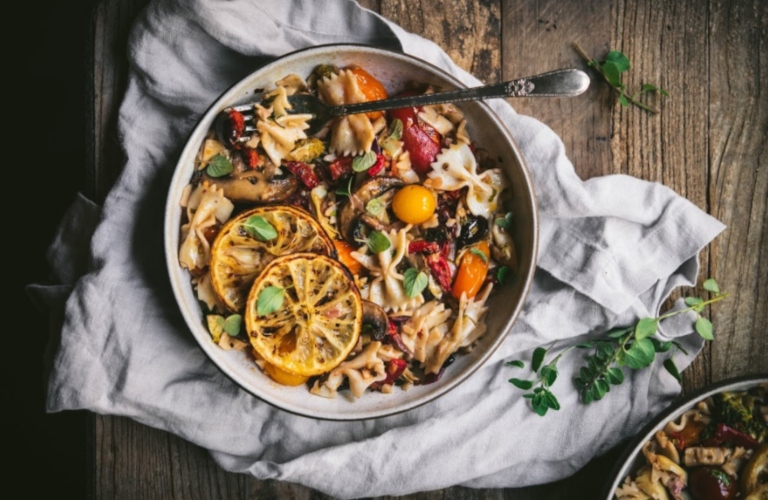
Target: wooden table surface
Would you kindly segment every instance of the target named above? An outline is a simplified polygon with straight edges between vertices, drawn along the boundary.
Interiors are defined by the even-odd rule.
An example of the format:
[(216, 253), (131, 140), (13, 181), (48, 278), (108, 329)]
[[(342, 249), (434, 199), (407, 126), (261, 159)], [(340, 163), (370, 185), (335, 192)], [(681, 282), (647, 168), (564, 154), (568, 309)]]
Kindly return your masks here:
[[(439, 43), (458, 64), (489, 84), (566, 66), (585, 67), (570, 43), (576, 42), (595, 58), (603, 57), (611, 48), (624, 51), (633, 64), (626, 83), (631, 89), (649, 81), (669, 91), (670, 99), (650, 99), (661, 111), (657, 114), (619, 106), (607, 84), (597, 79), (581, 99), (515, 100), (515, 109), (544, 121), (559, 134), (581, 178), (621, 173), (665, 184), (729, 226), (701, 255), (701, 280), (712, 275), (733, 295), (711, 311), (717, 337), (683, 374), (685, 392), (733, 376), (768, 372), (768, 79), (768, 3), (764, 0), (592, 0), (588, 1), (526, 0), (408, 0), (368, 0), (359, 2), (409, 30)], [(173, 435), (143, 426), (125, 418), (91, 415), (88, 423), (89, 484), (93, 498), (191, 499), (324, 498), (322, 494), (300, 486), (225, 472), (218, 468), (205, 451)], [(123, 163), (115, 135), (116, 110), (125, 87), (127, 29), (146, 0), (105, 0), (96, 8), (89, 48), (92, 88), (91, 135), (87, 193), (102, 201)], [(413, 495), (406, 498), (514, 498), (592, 498), (598, 493), (614, 454), (597, 460), (575, 476), (551, 485), (505, 490), (472, 490), (459, 487)]]

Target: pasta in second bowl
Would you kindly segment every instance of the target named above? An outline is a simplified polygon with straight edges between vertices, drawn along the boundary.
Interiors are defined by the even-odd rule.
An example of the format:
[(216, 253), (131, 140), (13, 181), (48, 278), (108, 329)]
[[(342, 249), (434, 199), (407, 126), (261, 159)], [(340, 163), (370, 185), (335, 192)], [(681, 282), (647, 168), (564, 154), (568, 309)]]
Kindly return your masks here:
[[(396, 113), (356, 115), (337, 121), (320, 139), (302, 137), (301, 115), (285, 114), (286, 95), (307, 90), (305, 79), (330, 102), (345, 103), (351, 93), (363, 91), (368, 101), (409, 90), (416, 81), (423, 91), (463, 87), (452, 76), (412, 56), (359, 45), (320, 46), (290, 54), (254, 72), (226, 92), (201, 119), (182, 153), (173, 178), (166, 207), (166, 258), (174, 292), (186, 322), (203, 349), (223, 372), (252, 394), (288, 411), (312, 417), (343, 420), (379, 417), (411, 409), (443, 394), (470, 376), (502, 342), (520, 311), (534, 274), (538, 227), (532, 181), (513, 138), (484, 102), (461, 103), (458, 111), (419, 109), (418, 118)], [(340, 286), (318, 287), (336, 303), (344, 296), (346, 306), (332, 310), (338, 331), (315, 323), (317, 346), (310, 361), (295, 344), (278, 343), (286, 318), (301, 314), (305, 283), (298, 287), (296, 267), (311, 270), (317, 281), (332, 280)], [(438, 246), (425, 239), (430, 227), (441, 226), (437, 212), (444, 211), (442, 193), (461, 195), (457, 213), (467, 213), (465, 220), (485, 222), (484, 241), (464, 240), (441, 249), (450, 260), (429, 266), (422, 246)], [(229, 147), (217, 119), (223, 109), (265, 98), (255, 112), (253, 140)], [(508, 274), (505, 287), (490, 294), (493, 284), (474, 275), (467, 262), (500, 270), (498, 236), (517, 252), (516, 272)], [(420, 315), (438, 318), (446, 331), (473, 331), (465, 338), (442, 342), (431, 352), (421, 352), (422, 342), (414, 332)], [(439, 130), (442, 152), (426, 159), (394, 152), (423, 130)], [(220, 256), (227, 245), (237, 247), (244, 244), (268, 247), (273, 256), (261, 263), (252, 263), (254, 252), (243, 258), (255, 267), (233, 273), (233, 264)], [(394, 368), (400, 378), (408, 360), (408, 391), (382, 388), (357, 379), (371, 376), (370, 370), (353, 367), (369, 358), (381, 366), (373, 373), (386, 385)], [(241, 312), (259, 367), (250, 349), (223, 350), (230, 343), (223, 322)], [(373, 338), (361, 330), (361, 316), (373, 322), (402, 323), (403, 340)], [(327, 207), (328, 188), (338, 190), (336, 174), (348, 166), (347, 202)], [(493, 167), (476, 167), (476, 146), (484, 148)], [(400, 142), (405, 120), (417, 120), (421, 128)], [(445, 293), (455, 310), (452, 315), (438, 310), (440, 293)], [(475, 224), (450, 232), (449, 240), (474, 234)], [(234, 162), (247, 180), (236, 185), (230, 173)], [(352, 209), (366, 211), (366, 224), (353, 224)], [(317, 158), (317, 147), (329, 153), (316, 165), (298, 158)], [(365, 202), (363, 207), (352, 207), (352, 192)], [(287, 192), (304, 193), (306, 209), (297, 208), (303, 201)], [(238, 115), (230, 115), (227, 131), (237, 126)], [(259, 203), (245, 207), (238, 204), (255, 198)], [(266, 184), (263, 177), (264, 168), (273, 169)], [(269, 199), (263, 199), (264, 189), (275, 191)], [(386, 266), (393, 267), (391, 276), (381, 274)], [(425, 372), (411, 377), (409, 367)], [(386, 172), (379, 172), (381, 161), (387, 161)], [(351, 286), (342, 286), (346, 275)], [(502, 231), (514, 223), (514, 231)]]

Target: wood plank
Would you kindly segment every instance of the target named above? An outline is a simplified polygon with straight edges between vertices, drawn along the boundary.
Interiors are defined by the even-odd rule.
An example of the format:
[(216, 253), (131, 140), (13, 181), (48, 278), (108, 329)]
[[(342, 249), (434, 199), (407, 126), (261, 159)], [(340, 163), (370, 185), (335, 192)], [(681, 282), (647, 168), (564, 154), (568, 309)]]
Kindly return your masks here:
[(717, 306), (713, 319), (716, 330), (711, 356), (711, 377), (713, 381), (747, 373), (768, 373), (768, 285), (768, 212), (768, 86), (768, 3), (760, 0), (734, 2), (713, 0), (709, 2), (709, 61), (710, 69), (709, 122), (709, 156), (711, 163), (710, 183), (707, 195), (712, 213), (730, 227), (713, 245), (710, 272), (718, 277), (723, 287), (732, 292), (732, 297)]

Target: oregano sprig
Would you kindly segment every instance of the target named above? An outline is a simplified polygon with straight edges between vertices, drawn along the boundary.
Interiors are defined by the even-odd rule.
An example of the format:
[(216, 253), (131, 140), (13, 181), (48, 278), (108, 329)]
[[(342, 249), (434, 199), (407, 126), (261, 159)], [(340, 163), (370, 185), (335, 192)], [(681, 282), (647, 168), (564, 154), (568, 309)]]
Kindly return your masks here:
[[(573, 348), (567, 348), (547, 364), (543, 364), (547, 353), (554, 347), (554, 343), (548, 348), (539, 347), (534, 350), (531, 363), (531, 370), (537, 376), (532, 380), (524, 380), (516, 378), (509, 379), (510, 383), (523, 390), (531, 390), (522, 396), (530, 400), (533, 411), (543, 417), (551, 409), (556, 411), (560, 409), (560, 403), (550, 389), (555, 382), (558, 375), (557, 364), (563, 355)], [(524, 368), (524, 363), (518, 359), (505, 364), (513, 367)]]
[(628, 71), (631, 67), (630, 61), (626, 55), (619, 51), (613, 50), (608, 53), (603, 61), (592, 59), (577, 43), (573, 43), (573, 47), (586, 62), (588, 66), (592, 67), (617, 92), (618, 98), (622, 106), (627, 107), (630, 103), (652, 113), (659, 113), (658, 109), (642, 102), (638, 99), (643, 95), (652, 92), (656, 92), (668, 98), (670, 94), (665, 90), (655, 85), (647, 83), (642, 84), (640, 90), (630, 94), (627, 91), (626, 85), (622, 81), (622, 74)]

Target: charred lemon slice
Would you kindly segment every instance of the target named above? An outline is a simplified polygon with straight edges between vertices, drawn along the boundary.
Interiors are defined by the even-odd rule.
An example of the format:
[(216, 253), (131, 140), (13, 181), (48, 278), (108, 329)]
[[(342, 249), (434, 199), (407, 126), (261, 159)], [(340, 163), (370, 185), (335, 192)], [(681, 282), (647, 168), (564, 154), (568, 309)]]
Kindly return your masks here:
[(308, 377), (324, 373), (341, 364), (357, 343), (362, 325), (362, 300), (351, 276), (338, 261), (322, 255), (302, 253), (278, 258), (272, 261), (255, 281), (248, 297), (245, 313), (246, 329), (253, 347), (267, 362), (279, 369), (296, 375)]
[(316, 220), (309, 214), (303, 210), (288, 206), (266, 206), (256, 208), (242, 213), (226, 223), (217, 236), (212, 246), (210, 268), (213, 287), (220, 299), (233, 311), (239, 312), (243, 310), (248, 293), (254, 280), (267, 265), (278, 256), (301, 252), (315, 252), (335, 257), (334, 245)]

